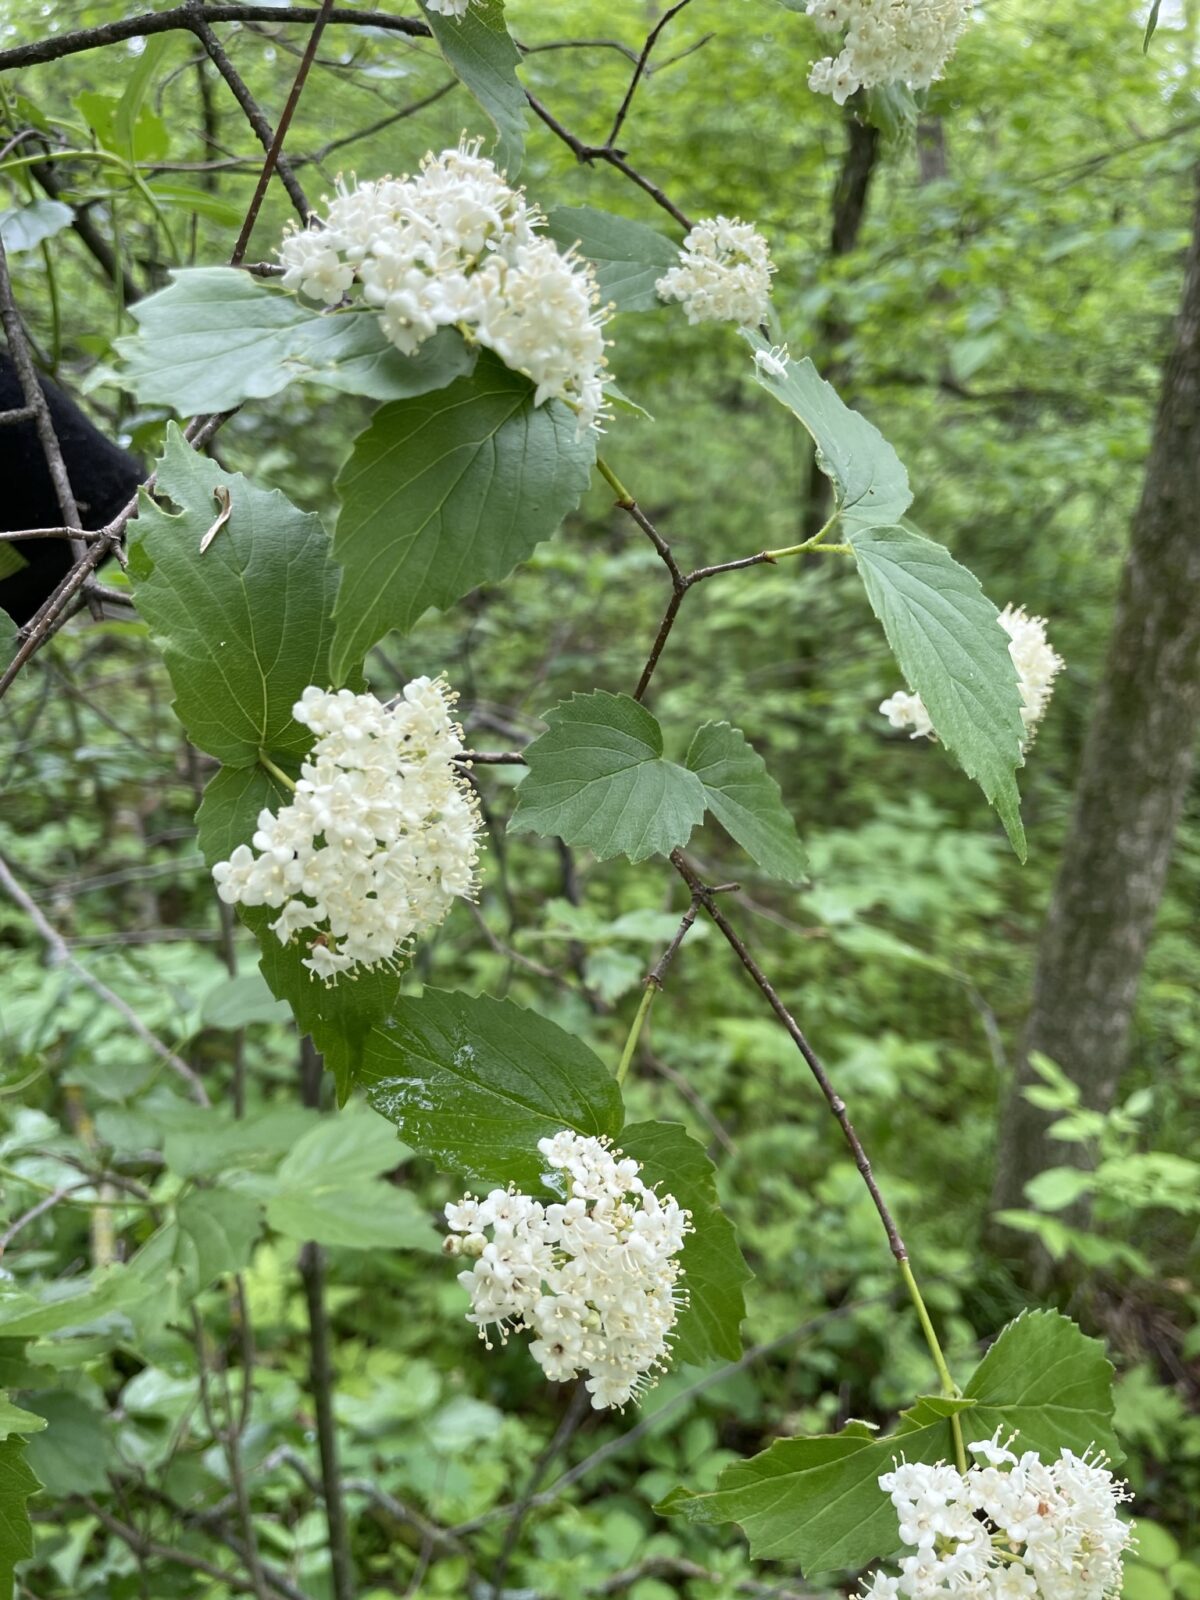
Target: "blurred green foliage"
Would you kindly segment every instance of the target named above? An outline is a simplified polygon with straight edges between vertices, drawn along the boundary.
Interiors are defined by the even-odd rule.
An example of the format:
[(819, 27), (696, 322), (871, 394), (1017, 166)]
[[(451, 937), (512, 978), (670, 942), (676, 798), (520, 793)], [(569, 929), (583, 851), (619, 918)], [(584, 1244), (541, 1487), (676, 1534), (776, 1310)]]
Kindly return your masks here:
[[(982, 1242), (995, 1125), (1090, 702), (1177, 291), (1197, 128), (1197, 7), (1164, 8), (1147, 56), (1137, 7), (1009, 0), (984, 7), (916, 130), (884, 150), (857, 248), (830, 256), (830, 202), (846, 138), (839, 112), (804, 88), (815, 39), (805, 19), (766, 0), (696, 0), (670, 27), (621, 136), (632, 160), (694, 217), (722, 210), (755, 220), (773, 242), (779, 326), (894, 443), (911, 472), (919, 522), (979, 574), (990, 595), (1044, 613), (1069, 669), (1021, 779), (1031, 862), (1017, 866), (982, 798), (935, 748), (891, 736), (874, 707), (899, 684), (853, 576), (822, 562), (752, 570), (690, 594), (650, 697), (664, 723), (730, 717), (765, 756), (805, 839), (812, 876), (794, 893), (764, 883), (715, 828), (696, 840), (707, 871), (743, 883), (731, 909), (831, 1068), (903, 1223), (956, 1366), (1029, 1297), (1006, 1256)], [(251, 941), (223, 927), (190, 827), (203, 771), (171, 715), (165, 675), (139, 622), (110, 622), (66, 630), (0, 707), (0, 849), (73, 952), (200, 1073), (219, 1109), (202, 1112), (165, 1068), (0, 899), (0, 1182), (10, 1223), (60, 1187), (115, 1170), (139, 1190), (85, 1187), (22, 1227), (3, 1257), (14, 1287), (77, 1278), (105, 1254), (135, 1264), (162, 1207), (199, 1171), (196, 1195), (267, 1192), (296, 1137), (296, 1038), (255, 979)], [(682, 1479), (697, 1488), (774, 1435), (888, 1417), (930, 1380), (913, 1313), (899, 1303), (872, 1208), (795, 1051), (714, 939), (692, 936), (660, 998), (630, 1086), (631, 1117), (679, 1118), (708, 1143), (752, 1267), (746, 1340), (760, 1354), (730, 1370), (672, 1372), (634, 1419), (588, 1419), (565, 1455), (577, 1464), (638, 1421), (639, 1433), (533, 1514), (506, 1581), (515, 1597), (718, 1600), (752, 1577), (740, 1535), (656, 1521), (647, 1506)], [(1144, 1533), (1125, 1591), (1134, 1600), (1200, 1595), (1193, 1512), (1200, 1490), (1195, 1151), (1200, 1070), (1200, 813), (1192, 802), (1150, 959), (1122, 1109), (1093, 1128), (1063, 1109), (1063, 1166), (1039, 1179), (1022, 1220), (1073, 1266), (1062, 1295), (1120, 1362), (1118, 1422)], [(361, 1596), (470, 1594), (466, 1557), (421, 1529), (470, 1523), (518, 1494), (565, 1406), (519, 1349), (482, 1351), (452, 1275), (417, 1250), (332, 1246), (328, 1266), (340, 1442)], [(232, 1593), (224, 1582), (129, 1549), (104, 1516), (223, 1568), (238, 1495), (201, 1395), (182, 1253), (172, 1299), (102, 1303), (76, 1333), (40, 1335), (24, 1357), (0, 1324), (0, 1379), (49, 1421), (27, 1456), (48, 1490), (35, 1502), (36, 1555), (20, 1581), (38, 1599)], [(173, 33), (11, 73), (3, 83), (8, 131), (31, 124), (56, 141), (55, 185), (115, 248), (119, 273), (144, 290), (174, 265), (225, 261), (262, 156), (192, 37)], [(507, 748), (537, 732), (539, 712), (578, 689), (630, 690), (667, 597), (660, 566), (597, 480), (579, 513), (502, 588), (485, 588), (372, 656), (375, 689), (446, 669), (478, 748)], [(688, 563), (728, 559), (802, 537), (810, 469), (802, 432), (753, 386), (738, 341), (665, 312), (613, 321), (612, 365), (621, 385), (655, 420), (617, 413), (604, 452)], [(477, 919), (463, 907), (419, 954), (412, 982), (486, 990), (532, 1004), (615, 1060), (639, 985), (682, 906), (668, 872), (565, 857), (552, 842), (503, 832), (517, 772), (496, 766), (480, 778), (493, 830)], [(247, 1326), (257, 1355), (242, 1449), (262, 1557), (316, 1600), (331, 1594), (296, 1248), (277, 1212), (241, 1279), (200, 1295), (213, 1386), (238, 1385)], [(484, 121), (460, 89), (407, 116), (448, 80), (429, 43), (370, 29), (329, 28), (287, 144), (314, 195), (343, 171), (396, 172)], [(44, 209), (13, 259), (17, 296), (44, 358), (147, 461), (162, 444), (166, 413), (134, 407), (113, 376), (112, 341), (131, 326), (109, 275)], [(655, 6), (509, 0), (528, 86), (584, 142), (602, 142)], [(336, 472), (370, 411), (364, 400), (295, 389), (234, 416), (217, 442), (219, 460), (329, 518)], [(597, 205), (672, 230), (645, 194), (532, 125), (522, 181), (544, 205)], [(282, 24), (221, 25), (232, 60), (272, 115), (282, 106), (304, 35)], [(0, 9), (0, 45), (120, 17), (124, 6), (66, 1)], [(1079, 1139), (1098, 1151), (1096, 1227), (1083, 1246), (1062, 1219)], [(235, 1072), (263, 1144), (221, 1151)], [(46, 201), (19, 146), (0, 162), (9, 207)], [(446, 1183), (415, 1159), (400, 1174), (428, 1216), (450, 1196)], [(266, 259), (288, 213), (273, 184), (251, 250)], [(501, 1518), (470, 1537), (484, 1575), (499, 1556)], [(125, 87), (148, 64), (137, 107)]]

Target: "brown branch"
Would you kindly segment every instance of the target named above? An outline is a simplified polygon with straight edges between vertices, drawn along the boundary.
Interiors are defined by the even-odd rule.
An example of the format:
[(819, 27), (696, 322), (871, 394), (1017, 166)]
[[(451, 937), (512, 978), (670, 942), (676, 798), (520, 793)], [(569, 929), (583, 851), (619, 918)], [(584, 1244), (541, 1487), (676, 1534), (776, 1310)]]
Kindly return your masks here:
[(805, 1060), (841, 1129), (887, 1234), (890, 1251), (898, 1262), (906, 1262), (908, 1258), (906, 1247), (874, 1177), (870, 1162), (849, 1118), (845, 1104), (834, 1088), (826, 1070), (801, 1029), (740, 937), (716, 904), (713, 890), (705, 886), (683, 853), (677, 849), (671, 853), (671, 861), (691, 891), (699, 900), (783, 1025)]
[[(45, 36), (35, 42), (0, 50), (0, 71), (43, 63), (135, 38), (173, 31), (197, 32), (195, 6), (183, 4), (160, 12), (143, 14), (55, 36)], [(320, 12), (309, 7), (241, 4), (205, 4), (204, 20), (209, 23), (256, 21), (260, 22), (313, 24)], [(329, 13), (329, 23), (376, 28), (422, 38), (431, 37), (431, 30), (424, 21), (375, 10), (363, 11), (337, 6)]]
[(151, 1032), (133, 1009), (72, 955), (64, 940), (13, 875), (4, 859), (0, 856), (0, 887), (28, 918), (47, 947), (53, 963), (67, 967), (102, 1000), (122, 1016), (134, 1034), (174, 1071), (188, 1083), (197, 1102), (207, 1108), (210, 1102), (203, 1083), (190, 1066)]
[(501, 1549), (491, 1575), (492, 1600), (503, 1600), (504, 1582), (512, 1555), (520, 1538), (526, 1519), (544, 1475), (557, 1456), (564, 1450), (583, 1420), (589, 1408), (590, 1398), (584, 1380), (579, 1380), (576, 1385), (553, 1436), (539, 1454), (531, 1470), (524, 1493), (514, 1506)]
[(649, 58), (660, 36), (671, 20), (689, 4), (691, 0), (676, 0), (655, 25), (647, 37), (636, 62), (634, 70), (624, 96), (616, 114), (606, 142), (607, 148), (613, 148), (632, 105), (634, 97), (647, 68)]
[(333, 1379), (329, 1320), (325, 1294), (324, 1252), (318, 1244), (311, 1241), (301, 1246), (299, 1268), (303, 1284), (310, 1330), (310, 1387), (317, 1413), (317, 1429), (322, 1482), (329, 1536), (332, 1575), (335, 1600), (354, 1600), (355, 1589), (345, 1505), (338, 1467), (337, 1427), (333, 1407)]
[[(677, 1391), (663, 1404), (624, 1433), (606, 1441), (581, 1462), (572, 1467), (532, 1500), (530, 1509), (539, 1509), (551, 1503), (581, 1479), (661, 1425), (672, 1413), (687, 1405), (702, 1393), (749, 1367), (759, 1360), (797, 1341), (820, 1331), (829, 1323), (857, 1314), (868, 1307), (892, 1303), (899, 1291), (846, 1304), (821, 1313), (776, 1338), (746, 1350), (738, 1360), (709, 1372), (685, 1388)], [(514, 1508), (510, 1504), (492, 1508), (448, 1531), (448, 1537), (460, 1539), (511, 1515)]]
[(669, 544), (633, 497), (604, 463), (599, 462), (600, 471), (617, 493), (616, 505), (627, 514), (651, 542), (666, 568), (671, 581), (672, 591), (633, 697), (638, 702), (644, 698), (661, 655), (676, 621), (684, 598), (692, 586), (724, 573), (774, 563), (774, 557), (765, 550), (751, 556), (698, 568), (686, 573), (679, 565)]
[(282, 160), (282, 146), (296, 109), (332, 7), (332, 0), (324, 0), (315, 21), (264, 162), (230, 261), (231, 266), (241, 265), (273, 171)]
[(206, 7), (203, 13), (196, 7), (189, 5), (186, 9), (192, 31), (225, 81), (267, 154), (267, 163), (272, 165), (303, 223), (307, 223), (311, 210), (304, 192), (285, 157), (275, 148), (276, 136), (264, 114), (234, 66), (209, 23), (210, 10)]
[(570, 149), (581, 163), (588, 164), (598, 160), (605, 162), (621, 172), (646, 193), (687, 231), (691, 230), (693, 223), (670, 199), (663, 190), (631, 165), (621, 152), (606, 146), (588, 145), (574, 135), (531, 93), (526, 91), (526, 100), (536, 116)]

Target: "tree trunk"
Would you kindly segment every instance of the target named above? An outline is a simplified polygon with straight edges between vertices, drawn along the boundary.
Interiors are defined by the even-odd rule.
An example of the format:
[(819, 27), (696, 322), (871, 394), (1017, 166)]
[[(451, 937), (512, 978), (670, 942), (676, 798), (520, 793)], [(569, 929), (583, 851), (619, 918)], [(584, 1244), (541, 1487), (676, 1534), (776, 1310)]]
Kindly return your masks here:
[(1079, 1087), (1086, 1106), (1105, 1111), (1113, 1104), (1126, 1063), (1131, 1019), (1149, 940), (1162, 896), (1177, 824), (1186, 797), (1200, 722), (1200, 172), (1197, 168), (1197, 208), (1174, 344), (1166, 364), (1151, 448), (1120, 587), (1107, 660), (1086, 736), (1072, 819), (1038, 950), (1031, 1005), (1016, 1082), (1001, 1122), (993, 1204), (998, 1208), (1023, 1206), (1024, 1183), (1043, 1168), (1069, 1161), (1074, 1148), (1047, 1137), (1048, 1115), (1025, 1101), (1020, 1090), (1035, 1080), (1028, 1057), (1035, 1050), (1053, 1059)]
[[(856, 246), (866, 212), (868, 197), (880, 150), (879, 129), (861, 120), (853, 110), (848, 108), (845, 121), (847, 142), (833, 193), (829, 254), (832, 260), (849, 254)], [(840, 315), (827, 313), (820, 319), (815, 340), (817, 361), (823, 376), (837, 388), (845, 375), (836, 353), (850, 333)], [(809, 478), (801, 536), (811, 538), (826, 520), (833, 506), (829, 481), (818, 465), (814, 451), (809, 466)]]

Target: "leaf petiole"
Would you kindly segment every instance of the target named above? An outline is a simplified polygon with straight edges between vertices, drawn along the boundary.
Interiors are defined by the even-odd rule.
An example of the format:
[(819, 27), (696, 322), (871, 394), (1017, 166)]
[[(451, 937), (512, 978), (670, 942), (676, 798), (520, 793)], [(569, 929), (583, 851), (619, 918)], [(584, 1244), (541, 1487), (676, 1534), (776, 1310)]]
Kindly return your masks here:
[(268, 773), (280, 783), (289, 791), (295, 794), (297, 786), (295, 781), (291, 778), (277, 765), (271, 759), (261, 747), (258, 753), (260, 763)]

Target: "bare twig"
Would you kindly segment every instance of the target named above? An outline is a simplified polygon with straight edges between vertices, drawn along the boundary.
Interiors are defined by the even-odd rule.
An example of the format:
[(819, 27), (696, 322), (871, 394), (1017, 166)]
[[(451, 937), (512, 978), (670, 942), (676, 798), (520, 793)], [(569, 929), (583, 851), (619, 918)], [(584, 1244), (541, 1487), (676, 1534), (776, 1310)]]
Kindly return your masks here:
[(310, 1332), (310, 1386), (317, 1415), (317, 1428), (322, 1482), (329, 1534), (333, 1585), (335, 1600), (353, 1600), (355, 1590), (347, 1521), (338, 1465), (337, 1427), (333, 1409), (333, 1380), (329, 1321), (325, 1295), (324, 1252), (320, 1246), (310, 1241), (301, 1247), (299, 1267), (304, 1289)]
[(845, 1104), (834, 1088), (826, 1070), (802, 1031), (747, 947), (715, 902), (713, 891), (706, 887), (681, 851), (675, 849), (669, 858), (693, 894), (697, 897), (799, 1049), (840, 1127), (885, 1229), (891, 1251), (897, 1262), (907, 1263), (908, 1254), (896, 1224), (874, 1178), (870, 1162), (849, 1118)]
[(200, 1105), (208, 1107), (210, 1102), (203, 1084), (192, 1068), (148, 1029), (134, 1010), (74, 957), (62, 937), (15, 878), (4, 860), (0, 856), (0, 887), (30, 920), (49, 951), (53, 962), (70, 968), (87, 987), (122, 1016), (132, 1032), (175, 1072), (189, 1084), (194, 1097)]
[[(213, 31), (209, 19), (216, 8), (185, 6), (190, 27), (226, 83), (267, 154), (265, 169), (270, 177), (270, 170), (276, 171), (302, 222), (306, 224), (311, 210), (304, 192), (286, 159), (276, 147), (276, 136), (267, 119)], [(260, 198), (256, 193), (252, 206), (255, 216)]]
[[(738, 1360), (708, 1373), (684, 1389), (678, 1391), (660, 1407), (624, 1433), (610, 1439), (558, 1478), (545, 1490), (533, 1497), (529, 1509), (538, 1509), (553, 1502), (564, 1492), (617, 1454), (624, 1451), (663, 1423), (671, 1415), (709, 1389), (746, 1369), (761, 1359), (801, 1339), (814, 1335), (830, 1323), (858, 1313), (868, 1307), (893, 1302), (896, 1292), (844, 1304), (821, 1313), (774, 1339), (746, 1350)], [(508, 1504), (493, 1508), (448, 1531), (450, 1536), (459, 1539), (511, 1516), (515, 1506)]]
[(193, 1338), (197, 1355), (200, 1399), (206, 1423), (213, 1440), (220, 1445), (225, 1456), (228, 1474), (244, 1542), (244, 1558), (250, 1581), (248, 1587), (258, 1600), (267, 1600), (267, 1579), (263, 1568), (243, 1469), (240, 1437), (234, 1420), (231, 1394), (226, 1375), (222, 1369), (225, 1407), (224, 1425), (218, 1423), (210, 1392), (208, 1356), (203, 1324), (197, 1310), (192, 1306)]
[(332, 0), (323, 0), (311, 32), (268, 151), (231, 257), (231, 265), (238, 266), (242, 261), (273, 171), (282, 159), (282, 147), (314, 59), (320, 39), (332, 9)]
[(606, 146), (588, 145), (574, 136), (532, 93), (526, 92), (527, 103), (538, 117), (575, 155), (578, 161), (587, 164), (600, 160), (620, 171), (646, 193), (687, 231), (691, 230), (693, 224), (686, 214), (675, 205), (661, 188), (632, 166), (621, 153)]
[(676, 0), (656, 23), (647, 37), (637, 60), (628, 87), (616, 114), (606, 142), (607, 147), (614, 148), (638, 87), (646, 71), (650, 56), (662, 33), (673, 18), (686, 8), (691, 0)]
[(535, 1461), (522, 1497), (514, 1506), (501, 1549), (491, 1576), (493, 1600), (502, 1600), (504, 1581), (512, 1555), (523, 1531), (525, 1520), (541, 1482), (550, 1465), (565, 1448), (579, 1427), (589, 1408), (590, 1399), (584, 1380), (579, 1380), (576, 1385), (556, 1431)]

